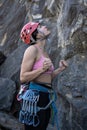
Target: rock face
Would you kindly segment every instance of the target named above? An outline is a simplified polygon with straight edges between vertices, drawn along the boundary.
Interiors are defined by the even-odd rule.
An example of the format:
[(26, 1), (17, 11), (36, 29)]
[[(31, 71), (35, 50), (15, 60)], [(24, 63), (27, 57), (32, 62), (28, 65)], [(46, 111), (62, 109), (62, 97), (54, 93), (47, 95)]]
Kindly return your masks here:
[[(5, 112), (7, 111), (12, 112), (12, 106), (15, 107), (15, 103), (14, 99), (16, 98), (14, 94), (17, 93), (19, 86), (19, 75), (21, 62), (25, 49), (28, 47), (22, 43), (19, 38), (20, 32), (23, 25), (29, 21), (38, 21), (48, 26), (51, 31), (51, 34), (47, 40), (47, 50), (54, 64), (55, 68), (57, 68), (60, 59), (64, 59), (68, 61), (69, 67), (57, 76), (53, 81), (54, 87), (58, 93), (58, 99), (57, 103), (58, 109), (58, 114), (59, 126), (61, 130), (87, 130), (87, 105), (86, 101), (87, 97), (87, 45), (87, 0), (41, 0), (14, 0), (10, 1), (2, 0), (0, 2), (0, 44), (0, 74), (1, 78), (0, 79), (1, 83), (0, 92), (0, 110)], [(19, 125), (15, 127), (9, 127), (0, 121), (0, 129), (6, 128), (7, 129), (12, 129), (16, 130), (16, 127), (18, 130), (20, 129)], [(10, 119), (9, 115), (2, 118)], [(49, 124), (48, 130), (52, 128)], [(6, 94), (2, 93), (6, 91)], [(14, 120), (14, 118), (11, 119)], [(16, 111), (17, 107), (15, 110)]]
[(15, 83), (9, 79), (0, 78), (0, 110), (2, 110), (9, 111), (11, 107), (13, 100), (14, 95), (16, 91)]

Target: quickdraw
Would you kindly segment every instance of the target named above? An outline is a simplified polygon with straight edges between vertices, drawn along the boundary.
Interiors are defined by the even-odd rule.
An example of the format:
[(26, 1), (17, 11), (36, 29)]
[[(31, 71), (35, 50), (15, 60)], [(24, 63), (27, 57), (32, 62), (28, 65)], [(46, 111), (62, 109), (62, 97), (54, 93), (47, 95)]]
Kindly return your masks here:
[(39, 100), (39, 92), (30, 90), (27, 90), (25, 94), (23, 95), (22, 100), (23, 98), (23, 103), (22, 108), (20, 112), (19, 118), (20, 122), (30, 125), (33, 125), (35, 128), (39, 123), (40, 122), (37, 114), (37, 103)]

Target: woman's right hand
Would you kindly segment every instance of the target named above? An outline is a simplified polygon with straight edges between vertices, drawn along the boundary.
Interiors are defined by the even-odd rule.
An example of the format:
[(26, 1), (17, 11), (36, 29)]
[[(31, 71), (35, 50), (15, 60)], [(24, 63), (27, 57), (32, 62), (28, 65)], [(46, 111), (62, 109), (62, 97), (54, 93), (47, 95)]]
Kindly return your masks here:
[(43, 70), (46, 71), (51, 67), (52, 63), (50, 59), (49, 58), (45, 58), (45, 59), (43, 63)]

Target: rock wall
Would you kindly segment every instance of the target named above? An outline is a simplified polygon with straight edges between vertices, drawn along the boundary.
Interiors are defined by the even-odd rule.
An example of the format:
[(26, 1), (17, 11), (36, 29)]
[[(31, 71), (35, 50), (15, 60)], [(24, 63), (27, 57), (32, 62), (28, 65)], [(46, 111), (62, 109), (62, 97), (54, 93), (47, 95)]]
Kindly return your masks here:
[[(23, 25), (29, 21), (39, 21), (41, 24), (46, 25), (50, 28), (51, 34), (47, 40), (47, 50), (54, 64), (55, 68), (57, 68), (60, 59), (64, 59), (68, 61), (69, 67), (55, 78), (53, 82), (54, 87), (58, 94), (57, 107), (58, 105), (58, 116), (59, 126), (61, 130), (86, 130), (87, 128), (87, 105), (86, 101), (87, 97), (87, 44), (87, 0), (59, 0), (11, 0), (0, 0), (0, 19), (1, 17), (0, 24), (0, 79), (1, 83), (0, 90), (0, 128), (1, 130), (6, 129), (22, 130), (23, 128), (20, 123), (19, 124), (17, 120), (19, 109), (19, 104), (16, 100), (16, 95), (18, 91), (20, 83), (19, 82), (19, 76), (21, 61), (25, 50), (28, 46), (23, 44), (19, 37), (20, 31)], [(12, 118), (12, 121), (8, 122), (6, 126), (4, 121), (7, 121)], [(52, 129), (50, 125), (49, 125), (48, 129)]]

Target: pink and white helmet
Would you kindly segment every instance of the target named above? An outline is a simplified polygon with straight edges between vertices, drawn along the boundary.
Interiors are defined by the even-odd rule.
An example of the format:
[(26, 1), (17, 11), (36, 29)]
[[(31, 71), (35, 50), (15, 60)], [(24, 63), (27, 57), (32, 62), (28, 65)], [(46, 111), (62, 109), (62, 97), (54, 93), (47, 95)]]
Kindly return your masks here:
[(23, 42), (27, 44), (30, 44), (30, 41), (32, 34), (37, 28), (39, 24), (39, 23), (30, 22), (25, 25), (24, 26), (21, 31), (20, 36)]

